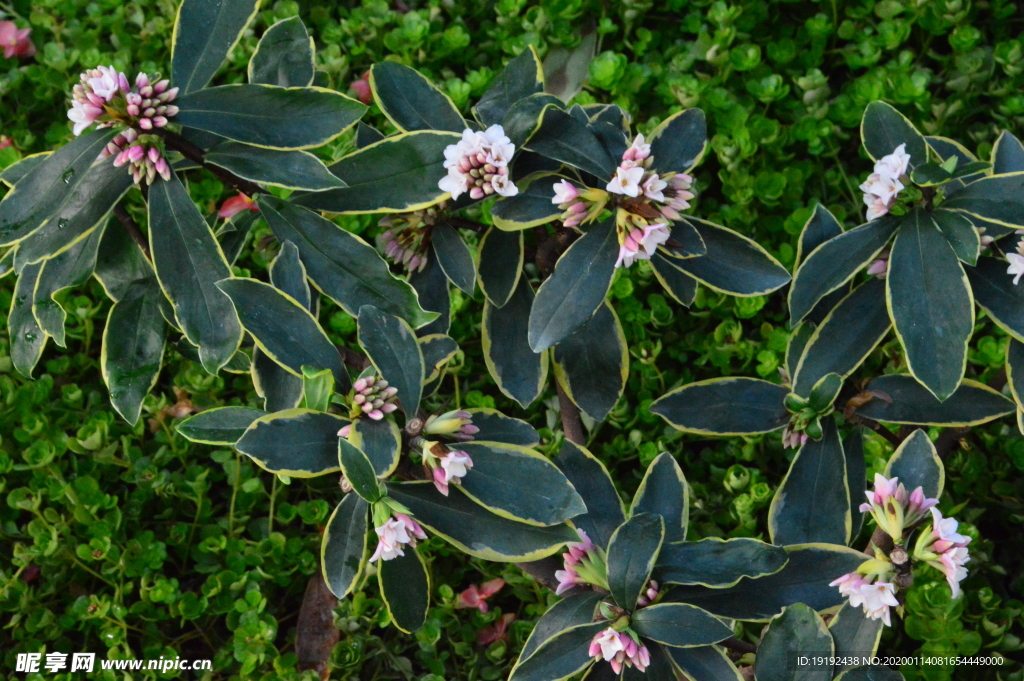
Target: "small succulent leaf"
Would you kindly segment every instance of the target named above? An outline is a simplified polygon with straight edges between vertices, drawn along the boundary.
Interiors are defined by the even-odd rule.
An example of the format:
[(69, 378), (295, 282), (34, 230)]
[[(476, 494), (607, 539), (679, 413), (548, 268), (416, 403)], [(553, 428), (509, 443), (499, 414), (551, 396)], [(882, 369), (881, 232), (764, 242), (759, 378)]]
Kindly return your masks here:
[(791, 280), (789, 272), (769, 253), (757, 243), (728, 228), (688, 215), (686, 220), (694, 226), (705, 244), (706, 255), (699, 257), (674, 260), (676, 266), (714, 291), (740, 297), (747, 297), (767, 294), (783, 286)]
[(689, 108), (674, 114), (661, 123), (651, 134), (649, 141), (651, 146), (652, 168), (660, 173), (675, 172), (687, 173), (701, 161), (707, 147), (707, 125), (705, 113), (700, 108)]
[(521, 232), (508, 233), (493, 227), (484, 236), (479, 245), (479, 263), (478, 267), (480, 287), (489, 303), (497, 307), (504, 307), (516, 290), (521, 275), (524, 259), (524, 240)]
[(575, 531), (568, 525), (541, 527), (523, 524), (494, 514), (470, 499), (455, 485), (449, 486), (449, 495), (445, 498), (430, 482), (388, 483), (388, 496), (408, 508), (419, 523), (463, 552), (482, 559), (503, 562), (513, 562), (538, 560), (557, 552), (563, 544), (580, 540)]
[[(876, 654), (884, 625), (881, 619), (869, 619), (860, 607), (853, 607), (846, 602), (828, 624), (828, 629), (835, 646), (835, 655), (837, 659), (865, 656), (869, 657)], [(854, 665), (837, 664), (833, 672), (837, 674), (853, 667)]]
[(650, 407), (651, 412), (659, 415), (674, 427), (685, 432), (719, 435), (761, 434), (780, 429), (789, 422), (790, 414), (783, 403), (789, 390), (784, 386), (757, 379), (739, 377), (711, 379), (690, 384), (673, 390), (656, 400)]
[(794, 371), (792, 371), (794, 392), (802, 396), (809, 396), (813, 386), (827, 374), (834, 373), (846, 378), (853, 373), (889, 332), (891, 323), (885, 303), (885, 281), (873, 278), (855, 289), (838, 303), (815, 330), (805, 324), (800, 326), (794, 336), (809, 334)]
[(337, 432), (349, 422), (335, 415), (303, 409), (292, 409), (263, 416), (252, 422), (235, 446), (238, 451), (250, 457), (259, 466), (270, 472), (297, 478), (309, 478), (339, 471)]
[(418, 328), (434, 320), (438, 314), (423, 310), (419, 304), (416, 292), (410, 285), (392, 275), (387, 264), (374, 249), (359, 238), (313, 212), (268, 195), (261, 195), (256, 199), (261, 212), (276, 237), (281, 241), (290, 240), (297, 246), (309, 276), (321, 291), (341, 306), (347, 313), (356, 316), (360, 307), (369, 304), (377, 307), (384, 312), (399, 316)]
[(355, 493), (348, 493), (334, 510), (326, 526), (321, 544), (321, 563), (324, 580), (331, 592), (338, 598), (345, 598), (357, 584), (366, 564), (366, 544), (368, 532), (368, 514), (369, 504)]
[(755, 579), (777, 573), (788, 563), (788, 555), (784, 548), (749, 538), (737, 538), (726, 540), (710, 537), (696, 541), (682, 541), (663, 544), (653, 575), (654, 579), (661, 584), (699, 585), (711, 588), (723, 588), (735, 586), (742, 578)]
[(1015, 410), (1013, 401), (985, 385), (966, 378), (954, 393), (941, 403), (925, 388), (912, 377), (903, 373), (877, 377), (868, 383), (865, 390), (886, 395), (892, 402), (876, 398), (856, 408), (855, 413), (861, 416), (885, 423), (964, 427), (978, 425), (1011, 413)]
[(13, 244), (31, 235), (56, 213), (84, 179), (99, 154), (115, 135), (115, 130), (101, 129), (85, 133), (36, 163), (25, 173), (0, 201), (0, 247)]
[(523, 407), (530, 405), (543, 391), (547, 381), (549, 357), (547, 352), (536, 353), (530, 348), (527, 330), (531, 312), (535, 300), (531, 284), (526, 277), (521, 277), (514, 293), (502, 308), (496, 308), (488, 299), (484, 304), (481, 332), (485, 363), (492, 377), (503, 394), (515, 400)]
[(175, 101), (179, 109), (175, 122), (187, 127), (209, 132), (234, 141), (272, 149), (304, 149), (322, 146), (335, 139), (357, 122), (367, 109), (365, 105), (342, 94), (324, 88), (306, 87), (283, 88), (278, 86), (251, 84), (230, 84), (200, 90), (178, 97)]
[(757, 681), (828, 681), (832, 675), (831, 665), (826, 664), (824, 668), (794, 667), (795, 655), (805, 655), (830, 659), (835, 651), (835, 645), (823, 620), (813, 609), (801, 603), (796, 603), (786, 608), (784, 612), (770, 622), (758, 648), (754, 667)]
[(507, 416), (496, 410), (487, 408), (476, 408), (466, 410), (471, 414), (472, 425), (480, 429), (474, 436), (474, 440), (498, 442), (526, 447), (533, 447), (540, 443), (540, 436), (532, 425), (522, 420)]
[(378, 576), (381, 593), (392, 622), (401, 632), (412, 633), (424, 625), (429, 606), (430, 578), (428, 569), (422, 557), (415, 548), (407, 547), (403, 554), (391, 560), (381, 560), (378, 564)]
[(637, 600), (646, 589), (665, 536), (664, 519), (659, 515), (648, 513), (639, 513), (630, 517), (613, 534), (609, 542), (607, 552), (607, 577), (610, 592), (616, 603), (629, 613), (637, 607)]
[(573, 519), (573, 524), (587, 535), (595, 544), (603, 549), (607, 547), (615, 530), (625, 521), (626, 517), (622, 502), (617, 492), (605, 465), (585, 448), (564, 439), (560, 450), (553, 460), (583, 499), (587, 509), (585, 513)]
[[(55, 294), (65, 289), (80, 286), (88, 281), (94, 272), (98, 249), (103, 236), (103, 227), (92, 230), (82, 239), (58, 255), (43, 262), (32, 298), (32, 313), (43, 332), (52, 337), (59, 347), (65, 347), (65, 323), (67, 315), (63, 308), (55, 299)], [(16, 250), (20, 252), (20, 246)]]
[(495, 226), (504, 231), (515, 231), (524, 230), (551, 222), (561, 215), (562, 211), (552, 200), (554, 193), (552, 188), (558, 176), (546, 176), (534, 180), (526, 189), (515, 196), (501, 199), (494, 204), (491, 213)]
[(795, 263), (799, 264), (819, 246), (829, 240), (841, 235), (844, 231), (840, 221), (822, 204), (816, 202), (811, 216), (803, 226), (798, 241)]
[(554, 347), (553, 355), (555, 375), (570, 399), (586, 414), (596, 422), (602, 422), (615, 406), (624, 391), (629, 369), (629, 356), (627, 344), (621, 324), (611, 305), (606, 300), (585, 324)]
[(344, 157), (330, 167), (331, 172), (343, 180), (347, 187), (306, 194), (295, 198), (296, 203), (310, 208), (343, 214), (408, 212), (428, 208), (450, 196), (438, 187), (438, 182), (447, 172), (443, 165), (445, 148), (458, 142), (461, 138), (455, 133), (436, 131), (413, 131), (384, 138)]
[(715, 646), (702, 646), (689, 648), (680, 648), (670, 647), (665, 650), (675, 665), (694, 681), (744, 681), (744, 678), (722, 648)]
[(680, 647), (690, 647), (713, 644), (733, 636), (733, 630), (716, 617), (696, 606), (679, 603), (654, 604), (637, 610), (630, 619), (630, 626), (640, 636), (669, 646)]
[(837, 236), (821, 244), (804, 259), (796, 271), (789, 294), (791, 327), (808, 315), (820, 300), (846, 283), (858, 272), (865, 268), (887, 244), (900, 225), (902, 218), (890, 215), (872, 221)]
[(1024, 227), (1024, 172), (1015, 172), (983, 177), (966, 185), (942, 204), (942, 208), (960, 211), (1009, 228), (1018, 229)]
[(425, 373), (424, 384), (429, 383), (437, 378), (443, 368), (459, 351), (459, 347), (455, 340), (445, 334), (437, 333), (438, 334), (420, 335), (418, 340), (424, 360)]
[(539, 618), (524, 645), (519, 657), (520, 662), (524, 661), (531, 657), (542, 644), (566, 629), (576, 626), (593, 622), (596, 608), (603, 599), (603, 595), (593, 591), (585, 591), (570, 595), (554, 604)]
[(284, 150), (270, 149), (226, 140), (208, 151), (205, 158), (207, 163), (223, 168), (244, 179), (261, 184), (295, 190), (316, 191), (346, 186), (344, 182), (329, 171), (322, 161), (309, 152), (298, 150)]
[(925, 430), (915, 429), (900, 445), (889, 460), (885, 472), (886, 477), (898, 477), (909, 493), (921, 486), (926, 498), (939, 499), (944, 489), (945, 477), (944, 466)]
[(437, 260), (448, 279), (461, 290), (472, 296), (475, 288), (476, 270), (473, 255), (457, 231), (445, 222), (434, 227), (431, 237), (431, 242)]
[(204, 88), (211, 80), (259, 10), (261, 0), (236, 0), (231, 2), (211, 3), (200, 0), (183, 0), (178, 9), (172, 35), (172, 59), (171, 82), (184, 94)]
[(139, 420), (143, 401), (155, 384), (163, 362), (167, 329), (159, 305), (162, 295), (155, 279), (151, 278), (130, 291), (110, 309), (102, 339), (101, 372), (110, 393), (111, 403), (121, 416), (133, 426)]
[(845, 600), (836, 588), (828, 584), (836, 578), (857, 569), (868, 557), (860, 551), (842, 546), (826, 544), (805, 544), (785, 547), (790, 560), (785, 567), (773, 574), (755, 579), (746, 579), (731, 587), (713, 589), (702, 586), (677, 586), (668, 593), (662, 602), (684, 602), (694, 604), (720, 617), (756, 621), (765, 621), (782, 612), (785, 607), (802, 602), (818, 612), (839, 607)]
[(669, 295), (680, 304), (688, 308), (695, 298), (697, 289), (697, 282), (688, 274), (676, 266), (674, 258), (668, 257), (657, 251), (652, 257), (651, 263), (655, 276)]
[(978, 260), (977, 266), (965, 268), (972, 292), (979, 307), (986, 312), (996, 324), (1015, 339), (1024, 341), (1024, 287), (1013, 285), (1013, 278), (1007, 275), (1005, 260), (985, 257)]
[(150, 186), (148, 197), (149, 211), (149, 240), (155, 271), (161, 288), (173, 307), (175, 320), (190, 343), (199, 347), (200, 360), (208, 373), (215, 373), (228, 362), (238, 349), (242, 336), (242, 328), (230, 299), (218, 288), (217, 283), (232, 276), (231, 270), (209, 226), (178, 179), (172, 175), (171, 181), (159, 181)]
[(966, 276), (954, 252), (927, 213), (918, 209), (907, 217), (895, 241), (890, 258), (886, 294), (888, 307), (896, 333), (906, 353), (908, 367), (913, 375), (940, 400), (944, 400), (955, 391), (964, 374), (967, 358), (967, 346), (974, 327), (974, 301)]
[(231, 446), (236, 443), (255, 420), (267, 415), (267, 411), (237, 406), (228, 406), (205, 410), (186, 419), (176, 426), (177, 432), (190, 441), (205, 444)]
[(338, 391), (347, 392), (351, 382), (338, 351), (306, 306), (286, 293), (268, 284), (253, 279), (235, 278), (218, 282), (218, 286), (230, 300), (243, 326), (263, 353), (297, 376), (302, 376), (302, 366), (331, 370)]
[(18, 272), (28, 263), (36, 263), (56, 257), (80, 244), (107, 223), (111, 211), (132, 185), (131, 177), (124, 167), (113, 167), (112, 159), (95, 164), (86, 171), (86, 176), (76, 186), (74, 190), (46, 221), (28, 237), (19, 242), (15, 255), (15, 267)]
[(619, 245), (613, 220), (609, 219), (594, 227), (571, 245), (559, 259), (552, 274), (542, 283), (530, 312), (528, 337), (530, 348), (538, 353), (560, 342), (586, 323), (603, 302), (611, 284)]
[(672, 455), (664, 451), (651, 462), (637, 490), (630, 508), (630, 516), (642, 513), (650, 513), (659, 515), (664, 519), (665, 527), (664, 543), (685, 541), (689, 517), (687, 482), (682, 470)]
[(592, 639), (607, 626), (607, 622), (581, 624), (567, 628), (545, 640), (530, 657), (520, 660), (512, 670), (509, 681), (560, 681), (574, 675), (586, 668), (593, 660), (589, 654), (589, 646)]
[(363, 305), (358, 311), (358, 340), (382, 378), (397, 390), (397, 398), (407, 418), (415, 418), (418, 411), (425, 371), (423, 356), (414, 332), (405, 320), (382, 311), (370, 305)]
[(927, 144), (924, 137), (908, 119), (891, 105), (882, 101), (875, 101), (868, 104), (863, 115), (861, 125), (861, 135), (865, 150), (872, 159), (877, 160), (892, 153), (901, 144), (906, 144), (905, 152), (910, 155), (910, 168), (927, 162)]
[(383, 61), (371, 66), (369, 81), (374, 100), (388, 119), (402, 132), (421, 130), (434, 130), (461, 133), (467, 127), (452, 100), (425, 77), (414, 69), (393, 61)]
[(866, 486), (866, 463), (863, 444), (863, 436), (860, 428), (856, 428), (843, 440), (843, 448), (846, 466), (848, 485), (850, 493), (850, 511), (852, 522), (851, 538), (857, 538), (864, 523), (865, 515), (859, 508), (862, 502), (863, 492)]
[(993, 147), (991, 160), (993, 167), (993, 174), (997, 175), (1024, 171), (1024, 145), (1009, 130), (1004, 130), (1000, 134)]
[(530, 525), (547, 526), (560, 524), (587, 511), (584, 502), (563, 473), (545, 457), (533, 449), (504, 443), (475, 440), (456, 445), (473, 459), (473, 467), (461, 481), (462, 492), (497, 515)]
[(387, 418), (377, 421), (370, 419), (361, 418), (353, 421), (348, 440), (353, 446), (362, 451), (370, 462), (377, 478), (385, 478), (392, 474), (398, 466), (402, 443), (400, 430), (394, 421)]
[(931, 212), (931, 218), (947, 240), (950, 246), (962, 263), (969, 265), (976, 265), (980, 252), (980, 237), (979, 233), (970, 220), (960, 213), (939, 208)]
[(544, 76), (543, 67), (535, 47), (530, 45), (508, 63), (498, 75), (473, 109), (474, 114), (485, 127), (502, 122), (510, 108), (517, 102), (533, 94), (542, 92), (544, 85)]
[(249, 83), (273, 85), (284, 87), (305, 87), (313, 84), (315, 47), (314, 43), (301, 19), (297, 15), (277, 21), (264, 32), (248, 64), (247, 73)]
[(581, 41), (574, 49), (554, 45), (548, 52), (543, 64), (544, 82), (544, 91), (567, 103), (581, 91), (584, 81), (588, 78), (590, 64), (594, 57), (598, 41), (598, 34), (596, 30), (584, 28), (581, 32)]
[(557, 106), (549, 104), (543, 111), (538, 127), (529, 140), (527, 148), (546, 157), (579, 169), (601, 179), (610, 178), (615, 172), (618, 161), (608, 153), (604, 146), (587, 124), (578, 120)]
[(852, 525), (850, 510), (851, 491), (848, 486), (844, 451), (834, 420), (826, 417), (822, 423), (824, 436), (819, 440), (808, 439), (800, 448), (771, 502), (768, 525), (772, 543), (781, 546), (819, 542), (846, 545), (850, 542)]

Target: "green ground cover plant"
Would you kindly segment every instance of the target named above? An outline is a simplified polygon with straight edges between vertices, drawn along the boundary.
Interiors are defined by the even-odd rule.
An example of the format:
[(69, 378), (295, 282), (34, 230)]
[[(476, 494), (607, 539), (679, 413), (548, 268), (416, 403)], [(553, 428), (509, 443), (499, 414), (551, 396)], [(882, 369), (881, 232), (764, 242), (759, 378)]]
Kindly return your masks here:
[(204, 678), (516, 679), (607, 678), (798, 679), (785, 655), (796, 652), (993, 657), (998, 665), (905, 662), (897, 670), (829, 665), (820, 678), (1022, 679), (1024, 441), (1019, 426), (1024, 333), (1015, 230), (1024, 228), (1023, 17), (1015, 3), (560, 2), (307, 4), (115, 2), (0, 2), (0, 193), (0, 309), (9, 311), (0, 345), (0, 604), (6, 641), (1, 663), (13, 678), (19, 653), (95, 651), (103, 659), (212, 658)]

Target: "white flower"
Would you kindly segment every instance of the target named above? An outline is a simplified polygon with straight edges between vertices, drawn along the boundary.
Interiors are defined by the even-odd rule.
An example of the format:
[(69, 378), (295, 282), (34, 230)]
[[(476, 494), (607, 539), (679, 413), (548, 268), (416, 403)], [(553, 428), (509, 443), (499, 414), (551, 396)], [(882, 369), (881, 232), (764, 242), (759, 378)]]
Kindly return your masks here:
[(664, 243), (670, 238), (670, 232), (666, 223), (656, 223), (645, 227), (643, 231), (643, 236), (640, 242), (641, 247), (645, 252), (647, 257), (642, 259), (649, 259), (654, 253), (659, 245)]
[(866, 219), (870, 221), (881, 217), (889, 212), (889, 205), (880, 198), (873, 195), (865, 194), (865, 202), (868, 207), (866, 214)]
[(112, 66), (100, 66), (91, 72), (92, 76), (88, 78), (87, 83), (91, 87), (93, 92), (103, 98), (104, 100), (109, 101), (117, 94), (119, 87), (119, 74)]
[(906, 173), (909, 164), (910, 156), (905, 150), (907, 145), (905, 143), (899, 145), (892, 154), (887, 155), (878, 160), (874, 167), (874, 172), (892, 179), (897, 179)]
[(1006, 256), (1007, 260), (1010, 264), (1007, 270), (1007, 274), (1015, 275), (1013, 281), (1014, 285), (1017, 285), (1022, 275), (1024, 275), (1024, 256), (1016, 253), (1008, 253)]
[(625, 647), (618, 633), (613, 628), (609, 628), (596, 635), (592, 641), (589, 652), (592, 657), (596, 657), (600, 655), (605, 661), (610, 661), (620, 652), (624, 651)]
[(73, 129), (74, 135), (78, 136), (87, 128), (95, 122), (96, 118), (102, 115), (103, 111), (94, 105), (77, 101), (72, 101), (72, 107), (67, 114), (69, 119), (75, 124)]
[(970, 542), (971, 538), (957, 533), (958, 521), (953, 518), (943, 518), (942, 514), (937, 508), (931, 507), (929, 510), (933, 518), (933, 532), (937, 539), (943, 541), (950, 542), (955, 545), (964, 546)]
[(441, 190), (450, 193), (453, 200), (469, 190), (469, 176), (465, 175), (453, 167), (449, 169), (449, 173), (439, 181), (438, 186)]
[(412, 540), (408, 533), (406, 524), (400, 520), (390, 517), (382, 526), (374, 528), (380, 540), (375, 552), (369, 562), (375, 562), (379, 559), (391, 560), (399, 556), (405, 556), (402, 548), (405, 544), (409, 544)]
[(874, 171), (860, 187), (864, 194), (863, 200), (867, 207), (866, 218), (870, 221), (876, 219), (888, 213), (898, 194), (905, 188), (900, 179), (906, 173), (909, 163), (910, 157), (905, 150), (906, 144), (902, 144), (895, 149), (893, 153), (885, 156), (877, 161), (874, 167)]
[[(866, 584), (861, 586), (858, 593), (863, 600), (863, 609), (867, 617), (871, 619), (881, 619), (886, 626), (891, 626), (891, 621), (889, 607), (898, 607), (899, 603), (895, 596), (895, 584), (879, 581), (872, 584)], [(850, 601), (853, 606), (853, 597)]]
[(643, 194), (649, 199), (661, 202), (665, 202), (665, 196), (663, 191), (669, 184), (663, 180), (657, 174), (653, 174), (642, 184)]
[(515, 184), (511, 181), (507, 175), (503, 174), (496, 174), (491, 181), (491, 185), (495, 193), (501, 196), (510, 197), (518, 195), (518, 189)]
[(897, 178), (875, 173), (870, 176), (859, 188), (867, 195), (871, 195), (877, 199), (887, 203), (891, 201), (898, 193), (904, 189), (904, 185)]
[(556, 205), (566, 204), (576, 199), (579, 195), (578, 189), (571, 183), (566, 180), (563, 180), (553, 185), (554, 195), (551, 202)]
[(606, 190), (611, 193), (619, 194), (634, 197), (638, 196), (640, 192), (639, 184), (645, 174), (645, 170), (641, 167), (636, 167), (628, 169), (624, 169), (620, 167), (616, 169), (616, 176), (606, 185)]
[(634, 139), (631, 145), (623, 154), (622, 158), (624, 162), (629, 161), (641, 161), (647, 158), (650, 154), (650, 144), (646, 144), (644, 135), (638, 134)]
[(473, 464), (472, 460), (466, 452), (457, 450), (453, 450), (440, 459), (440, 464), (445, 473), (445, 480), (448, 484), (453, 481), (457, 481), (465, 476)]
[(467, 191), (473, 199), (480, 199), (495, 193), (505, 197), (518, 195), (518, 189), (508, 177), (508, 165), (515, 153), (515, 147), (499, 125), (494, 125), (482, 132), (465, 129), (458, 143), (446, 146), (444, 166), (449, 173), (438, 182), (438, 187), (456, 199)]
[(940, 570), (944, 574), (951, 590), (953, 600), (959, 597), (960, 591), (959, 583), (966, 578), (968, 571), (963, 565), (970, 560), (969, 552), (967, 548), (958, 546), (950, 549), (941, 554), (938, 566), (933, 562), (929, 562)]

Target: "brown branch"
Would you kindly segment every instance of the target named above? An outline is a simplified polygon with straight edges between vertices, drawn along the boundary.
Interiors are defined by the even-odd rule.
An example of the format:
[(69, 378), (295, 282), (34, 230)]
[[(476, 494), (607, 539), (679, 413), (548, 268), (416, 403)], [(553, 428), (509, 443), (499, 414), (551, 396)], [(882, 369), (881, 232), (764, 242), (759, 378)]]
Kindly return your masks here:
[(571, 400), (565, 392), (561, 384), (556, 378), (555, 382), (558, 397), (560, 414), (564, 433), (567, 440), (581, 446), (585, 446), (586, 440), (580, 415), (580, 410)]
[(951, 428), (943, 431), (936, 441), (935, 446), (937, 454), (940, 459), (944, 459), (957, 447), (959, 443), (970, 431), (970, 427), (960, 427), (956, 428)]
[(479, 233), (485, 233), (489, 228), (489, 226), (476, 221), (456, 216), (451, 216), (445, 219), (449, 225), (455, 228), (465, 229)]
[(899, 447), (903, 441), (899, 436), (886, 428), (876, 421), (872, 419), (854, 413), (846, 416), (847, 421), (853, 424), (866, 426), (883, 437), (895, 447)]
[(157, 128), (148, 132), (161, 136), (168, 148), (179, 152), (186, 158), (198, 164), (240, 192), (251, 197), (260, 193), (266, 193), (258, 185), (250, 181), (238, 177), (226, 169), (210, 164), (205, 161), (206, 152), (183, 137), (164, 128)]
[(117, 204), (113, 211), (115, 217), (119, 220), (133, 240), (139, 247), (147, 259), (151, 260), (148, 241), (138, 225), (121, 204)]
[(339, 345), (335, 345), (342, 357), (343, 361), (346, 365), (355, 369), (361, 372), (371, 365), (369, 358), (361, 352)]
[(753, 644), (735, 637), (731, 637), (722, 641), (717, 644), (740, 654), (754, 653), (758, 648)]

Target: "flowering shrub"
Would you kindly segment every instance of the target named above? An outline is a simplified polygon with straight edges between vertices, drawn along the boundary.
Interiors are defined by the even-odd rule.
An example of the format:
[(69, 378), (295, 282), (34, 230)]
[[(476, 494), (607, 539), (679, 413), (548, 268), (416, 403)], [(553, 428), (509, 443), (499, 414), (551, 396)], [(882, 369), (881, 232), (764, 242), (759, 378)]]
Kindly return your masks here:
[[(667, 322), (625, 311), (623, 287), (646, 276), (679, 305), (650, 302), (656, 313), (703, 318), (711, 295), (742, 312), (790, 282), (787, 259), (754, 241), (743, 217), (703, 201), (697, 169), (709, 145), (706, 113), (694, 107), (634, 127), (630, 107), (558, 97), (534, 48), (524, 49), (486, 86), (470, 117), (449, 88), (394, 60), (375, 64), (352, 92), (381, 112), (370, 127), (361, 104), (327, 88), (302, 21), (291, 17), (266, 28), (248, 65), (248, 82), (207, 86), (252, 17), (253, 3), (224, 2), (224, 21), (210, 22), (203, 2), (183, 3), (168, 81), (140, 74), (133, 84), (111, 65), (89, 70), (68, 94), (76, 139), (49, 156), (30, 156), (3, 173), (11, 188), (0, 207), (7, 263), (18, 279), (9, 325), (14, 368), (31, 375), (49, 336), (64, 344), (66, 316), (54, 294), (94, 275), (114, 301), (102, 337), (102, 373), (115, 408), (133, 425), (140, 419), (169, 350), (198, 362), (197, 382), (240, 373), (249, 404), (205, 409), (175, 427), (195, 443), (227, 449), (334, 511), (321, 524), (319, 568), (328, 590), (358, 612), (369, 579), (383, 595), (377, 622), (429, 639), (436, 608), (465, 609), (484, 616), (500, 584), (436, 594), (438, 557), (460, 552), (482, 560), (516, 563), (559, 595), (522, 647), (512, 679), (560, 679), (568, 675), (736, 678), (743, 666), (766, 678), (784, 677), (793, 640), (826, 652), (878, 647), (882, 625), (896, 626), (935, 570), (959, 608), (973, 539), (939, 511), (949, 450), (966, 429), (1017, 411), (1020, 352), (1012, 340), (1006, 358), (1009, 395), (964, 377), (973, 318), (918, 325), (921, 291), (897, 282), (914, 270), (930, 312), (968, 296), (1013, 337), (1015, 281), (1022, 255), (1010, 253), (1019, 219), (1019, 142), (1003, 132), (988, 164), (945, 137), (923, 137), (886, 103), (871, 103), (864, 117), (865, 148), (877, 165), (862, 187), (869, 222), (853, 230), (819, 204), (799, 235), (790, 307), (796, 327), (773, 340), (786, 360), (751, 379), (653, 375), (660, 345), (634, 341), (638, 329)], [(630, 372), (641, 372), (650, 410), (680, 432), (745, 438), (778, 431), (794, 455), (775, 493), (760, 479), (748, 489), (768, 506), (767, 541), (689, 528), (690, 489), (676, 461), (678, 435), (627, 452), (649, 465), (627, 512), (619, 498), (623, 486), (587, 448), (603, 422), (617, 426)], [(864, 508), (856, 504), (868, 469), (862, 426), (897, 448)], [(476, 346), (490, 377), (476, 376), (474, 391), (506, 396), (501, 409), (464, 404), (459, 362)], [(516, 635), (514, 613), (503, 613), (476, 640), (499, 647)], [(213, 178), (230, 188), (231, 198), (197, 204), (187, 193)], [(557, 400), (542, 420), (512, 418), (513, 402), (540, 410), (552, 388)], [(897, 339), (884, 350), (896, 373), (869, 361), (894, 326)], [(853, 549), (866, 512), (875, 532), (865, 552)], [(592, 81), (612, 85), (605, 56), (592, 63)], [(268, 262), (238, 260), (251, 235)], [(759, 98), (776, 99), (768, 77), (750, 83)], [(936, 248), (914, 262), (901, 240)], [(184, 398), (154, 420), (190, 414)], [(870, 679), (884, 670), (827, 670)], [(742, 474), (731, 469), (725, 486), (747, 487)], [(714, 136), (710, 146), (727, 159), (727, 143)], [(479, 281), (479, 328), (470, 305)], [(934, 445), (924, 428), (947, 428)]]

